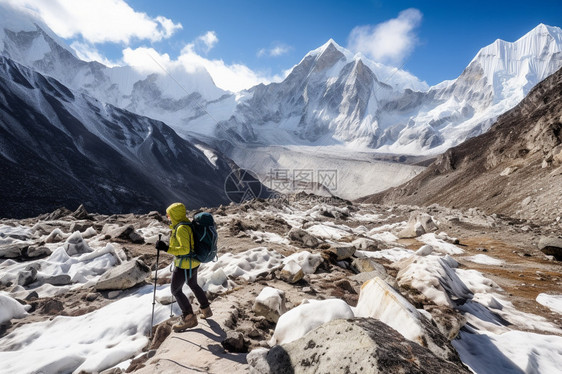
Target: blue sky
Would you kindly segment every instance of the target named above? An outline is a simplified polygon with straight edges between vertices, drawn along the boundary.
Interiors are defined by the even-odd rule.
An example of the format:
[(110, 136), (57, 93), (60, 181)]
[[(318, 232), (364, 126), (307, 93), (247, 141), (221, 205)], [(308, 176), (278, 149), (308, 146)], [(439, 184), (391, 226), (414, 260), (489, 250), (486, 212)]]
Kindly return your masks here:
[[(201, 64), (207, 68), (219, 86), (228, 86), (228, 81), (240, 80), (233, 87), (280, 79), (287, 69), (298, 63), (307, 52), (320, 46), (331, 38), (343, 47), (362, 52), (372, 59), (403, 68), (431, 85), (457, 77), (480, 49), (498, 38), (513, 42), (540, 23), (562, 27), (562, 2), (552, 0), (530, 1), (391, 1), (369, 0), (348, 1), (318, 0), (309, 1), (209, 0), (168, 1), (138, 0), (54, 0), (47, 2), (40, 0), (1, 0), (36, 9), (51, 28), (65, 39), (85, 58), (95, 59), (114, 64), (134, 63), (143, 57), (141, 51), (150, 51), (163, 61), (172, 63), (184, 55), (184, 63)], [(119, 21), (107, 21), (114, 15)]]

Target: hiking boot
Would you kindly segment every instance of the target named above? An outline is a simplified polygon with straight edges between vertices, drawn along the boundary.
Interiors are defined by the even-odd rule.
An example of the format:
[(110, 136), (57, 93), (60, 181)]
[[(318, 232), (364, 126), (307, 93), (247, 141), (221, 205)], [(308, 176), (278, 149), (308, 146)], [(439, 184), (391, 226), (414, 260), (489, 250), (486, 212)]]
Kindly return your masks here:
[(192, 328), (198, 325), (197, 317), (193, 314), (190, 314), (179, 318), (181, 319), (171, 327), (176, 332), (182, 331), (188, 329), (188, 328)]
[(206, 319), (212, 316), (213, 314), (211, 309), (210, 306), (209, 307), (201, 309), (200, 312), (199, 317), (203, 319)]

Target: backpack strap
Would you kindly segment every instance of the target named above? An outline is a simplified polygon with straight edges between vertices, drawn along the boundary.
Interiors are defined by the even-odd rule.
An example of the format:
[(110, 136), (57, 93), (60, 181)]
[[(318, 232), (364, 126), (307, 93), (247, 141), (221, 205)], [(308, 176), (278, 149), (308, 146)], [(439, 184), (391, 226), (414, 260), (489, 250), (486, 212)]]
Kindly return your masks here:
[[(190, 244), (190, 253), (185, 255), (181, 255), (175, 256), (180, 259), (179, 266), (180, 268), (182, 263), (184, 259), (189, 259), (189, 279), (187, 276), (187, 271), (185, 274), (185, 280), (186, 284), (191, 277), (192, 275), (192, 258), (196, 257), (195, 251), (194, 250), (193, 239), (192, 237)], [(177, 236), (177, 228), (180, 226), (184, 225), (190, 227), (192, 230), (192, 236), (194, 235), (191, 222), (184, 221), (180, 221), (174, 226), (173, 230), (173, 234)]]

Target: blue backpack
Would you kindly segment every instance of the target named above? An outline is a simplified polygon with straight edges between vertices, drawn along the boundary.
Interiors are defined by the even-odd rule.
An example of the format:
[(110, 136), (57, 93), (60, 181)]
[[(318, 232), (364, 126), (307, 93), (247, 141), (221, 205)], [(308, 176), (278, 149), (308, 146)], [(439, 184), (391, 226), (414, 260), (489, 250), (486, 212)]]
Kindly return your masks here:
[(191, 222), (179, 222), (176, 226), (176, 228), (182, 225), (187, 225), (192, 229), (194, 241), (194, 250), (186, 255), (178, 256), (181, 260), (188, 259), (190, 260), (190, 278), (191, 276), (191, 259), (195, 259), (202, 263), (210, 262), (217, 259), (217, 245), (218, 235), (216, 229), (216, 225), (213, 216), (207, 212), (201, 212), (194, 216)]

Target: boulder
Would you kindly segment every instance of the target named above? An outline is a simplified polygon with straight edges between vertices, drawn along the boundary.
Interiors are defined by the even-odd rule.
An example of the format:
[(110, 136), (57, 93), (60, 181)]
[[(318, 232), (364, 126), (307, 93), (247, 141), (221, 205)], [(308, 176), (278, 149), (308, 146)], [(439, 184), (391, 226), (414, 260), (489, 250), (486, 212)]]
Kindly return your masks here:
[(29, 265), (22, 271), (18, 274), (16, 283), (19, 285), (24, 287), (32, 283), (37, 279), (37, 275), (38, 271), (37, 266)]
[(41, 313), (44, 314), (53, 315), (57, 315), (64, 310), (64, 305), (60, 300), (54, 299), (50, 299), (45, 303), (41, 309)]
[(280, 278), (288, 283), (292, 284), (298, 282), (304, 277), (304, 273), (302, 267), (298, 265), (296, 261), (292, 260), (287, 262), (280, 272)]
[(541, 237), (538, 244), (538, 248), (546, 255), (554, 256), (557, 261), (562, 261), (562, 238), (556, 237)]
[(355, 312), (355, 317), (373, 318), (377, 319), (393, 328), (405, 338), (421, 345), (429, 349), (436, 355), (445, 359), (449, 359), (456, 355), (456, 351), (448, 341), (430, 321), (422, 314), (407, 300), (399, 293), (379, 278), (375, 278), (363, 284)]
[(131, 242), (140, 244), (144, 243), (144, 238), (139, 234), (135, 230), (133, 225), (128, 225), (122, 226), (115, 224), (106, 224), (103, 228), (102, 233), (109, 237), (109, 238), (126, 240)]
[(97, 282), (95, 287), (97, 291), (104, 290), (122, 290), (130, 288), (144, 281), (146, 277), (150, 274), (150, 269), (145, 263), (137, 259), (123, 264), (109, 270), (104, 273)]
[(359, 239), (355, 239), (352, 243), (358, 250), (371, 251), (377, 251), (381, 249), (380, 247), (380, 243), (374, 240), (366, 238), (357, 238)]
[(291, 261), (295, 261), (302, 269), (304, 274), (311, 274), (315, 273), (317, 269), (324, 260), (320, 254), (314, 254), (310, 252), (306, 251), (300, 251), (302, 252), (297, 252), (285, 258), (282, 262), (285, 264)]
[(3, 258), (17, 258), (22, 256), (22, 251), (28, 246), (26, 245), (17, 245), (11, 244), (9, 245), (4, 245), (0, 247), (0, 259)]
[(91, 219), (91, 217), (90, 215), (85, 208), (82, 204), (70, 215), (78, 220)]
[(353, 268), (359, 273), (363, 273), (376, 271), (383, 276), (379, 276), (384, 279), (387, 273), (385, 268), (375, 260), (371, 258), (365, 257), (367, 258), (354, 258), (352, 264)]
[(79, 232), (83, 233), (89, 228), (92, 226), (91, 223), (87, 222), (73, 222), (70, 226), (70, 232), (81, 231)]
[(288, 235), (290, 239), (301, 244), (305, 247), (312, 248), (316, 247), (321, 243), (318, 239), (302, 229), (294, 228), (289, 231)]
[(27, 258), (31, 258), (32, 259), (46, 257), (52, 254), (52, 251), (48, 248), (44, 246), (34, 247), (36, 246), (31, 246), (26, 248), (22, 251), (22, 255)]
[(347, 246), (343, 246), (331, 247), (331, 248), (327, 250), (335, 255), (335, 257), (336, 261), (340, 261), (350, 259), (354, 254), (356, 250), (356, 247), (352, 245), (345, 245)]
[(299, 339), (304, 336), (310, 331), (325, 323), (329, 322), (336, 319), (345, 319), (354, 317), (354, 313), (350, 306), (344, 301), (340, 299), (312, 300), (305, 299), (300, 305), (288, 311), (281, 316), (275, 328), (274, 334), (269, 343), (272, 346), (276, 344), (284, 344)]
[(230, 330), (226, 332), (226, 337), (221, 343), (224, 349), (230, 352), (240, 353), (244, 353), (248, 352), (248, 344), (244, 337), (242, 333)]
[(429, 232), (436, 231), (438, 228), (434, 220), (429, 214), (417, 211), (411, 213), (409, 220), (405, 228), (396, 234), (400, 238), (410, 238), (417, 237)]
[(44, 221), (48, 221), (57, 220), (61, 218), (69, 215), (73, 212), (64, 207), (62, 207), (57, 209), (51, 213), (39, 217), (40, 219)]
[(424, 245), (418, 249), (415, 253), (416, 255), (421, 256), (426, 256), (431, 254), (434, 250), (434, 248), (430, 245)]
[(67, 285), (72, 283), (71, 278), (68, 274), (61, 274), (57, 275), (54, 275), (43, 279), (44, 283), (47, 283), (52, 285), (57, 286)]
[(56, 228), (44, 239), (45, 243), (54, 243), (59, 242), (64, 240), (64, 235), (62, 231), (58, 228)]
[(451, 360), (446, 360), (437, 356), (426, 348), (406, 339), (393, 329), (382, 322), (371, 318), (358, 318), (356, 319), (338, 319), (320, 326), (299, 339), (289, 343), (272, 347), (269, 351), (261, 349), (250, 352), (247, 358), (251, 373), (372, 373), (396, 374), (401, 373), (467, 373), (471, 373), (457, 357)]
[(86, 253), (89, 253), (93, 251), (84, 240), (82, 236), (79, 232), (74, 232), (67, 240), (63, 247), (69, 256), (78, 255)]
[(264, 287), (254, 302), (252, 309), (256, 315), (264, 316), (270, 322), (276, 323), (281, 315), (287, 311), (285, 303), (286, 303), (285, 294), (283, 291), (270, 287)]

